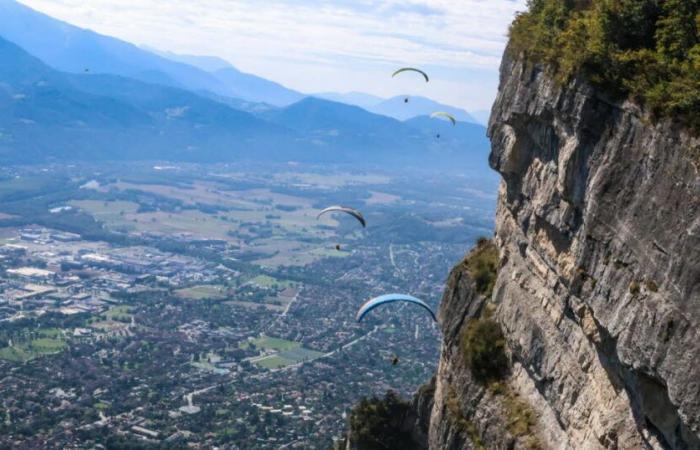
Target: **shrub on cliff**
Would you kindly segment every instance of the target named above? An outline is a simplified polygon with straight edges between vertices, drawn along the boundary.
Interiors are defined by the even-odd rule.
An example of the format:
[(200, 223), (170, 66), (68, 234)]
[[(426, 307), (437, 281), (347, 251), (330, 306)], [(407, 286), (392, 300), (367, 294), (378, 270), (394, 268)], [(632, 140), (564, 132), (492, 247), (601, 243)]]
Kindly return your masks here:
[(494, 320), (490, 318), (481, 318), (479, 319), (472, 319), (462, 333), (460, 339), (460, 347), (474, 377), (478, 381), (484, 383), (500, 380), (505, 376), (508, 369), (508, 361), (505, 351), (505, 340), (500, 325)]
[(402, 401), (396, 393), (388, 391), (383, 399), (373, 397), (369, 399), (364, 397), (356, 407), (351, 412), (349, 421), (351, 438), (360, 450), (401, 450), (414, 447), (409, 432), (402, 430), (402, 424), (410, 406), (407, 402)]
[(520, 14), (513, 23), (510, 32), (512, 49), (524, 52), (528, 58), (548, 64), (554, 71), (559, 80), (563, 82), (578, 74), (615, 96), (630, 96), (638, 102), (647, 105), (653, 113), (677, 118), (700, 133), (700, 0), (529, 0), (527, 12)]
[(474, 281), (477, 292), (490, 298), (493, 290), (497, 275), (498, 261), (498, 250), (492, 240), (481, 238), (477, 242), (477, 246), (473, 249), (467, 257), (466, 262), (471, 277)]

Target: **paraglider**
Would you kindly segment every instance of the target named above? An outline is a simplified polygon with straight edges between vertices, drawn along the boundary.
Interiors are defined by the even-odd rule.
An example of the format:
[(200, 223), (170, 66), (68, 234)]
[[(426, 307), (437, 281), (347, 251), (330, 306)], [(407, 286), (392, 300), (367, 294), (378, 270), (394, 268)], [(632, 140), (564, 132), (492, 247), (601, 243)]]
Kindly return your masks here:
[(446, 112), (433, 112), (430, 117), (432, 118), (436, 118), (444, 120), (447, 120), (451, 122), (453, 126), (455, 126), (457, 122), (456, 118), (451, 114)]
[(331, 206), (321, 211), (317, 216), (317, 220), (323, 215), (330, 212), (342, 212), (350, 215), (356, 218), (360, 222), (363, 227), (366, 227), (366, 222), (361, 212), (355, 209), (347, 207), (341, 206)]
[(397, 70), (392, 74), (392, 78), (396, 76), (401, 73), (409, 71), (418, 73), (422, 75), (425, 79), (426, 82), (429, 82), (429, 78), (427, 74), (423, 71), (419, 69), (411, 67), (404, 67), (406, 68), (401, 68)]
[(369, 312), (378, 307), (388, 303), (401, 302), (413, 303), (423, 308), (430, 313), (433, 320), (437, 322), (436, 316), (430, 307), (423, 301), (413, 296), (402, 294), (388, 294), (373, 298), (364, 303), (358, 311), (356, 317), (357, 322), (361, 322), (363, 319)]

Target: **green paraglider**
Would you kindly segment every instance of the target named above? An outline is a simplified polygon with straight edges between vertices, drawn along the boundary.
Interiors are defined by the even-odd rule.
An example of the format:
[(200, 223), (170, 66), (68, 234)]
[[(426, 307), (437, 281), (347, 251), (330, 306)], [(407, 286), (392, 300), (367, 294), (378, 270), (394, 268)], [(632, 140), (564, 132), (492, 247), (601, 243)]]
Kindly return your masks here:
[(452, 126), (456, 125), (457, 121), (455, 117), (451, 114), (446, 112), (433, 112), (430, 117), (449, 121), (454, 125)]
[(419, 69), (411, 67), (404, 67), (406, 68), (401, 68), (397, 70), (392, 74), (392, 78), (403, 72), (415, 72), (420, 74), (424, 77), (426, 82), (429, 82), (429, 76), (423, 71)]

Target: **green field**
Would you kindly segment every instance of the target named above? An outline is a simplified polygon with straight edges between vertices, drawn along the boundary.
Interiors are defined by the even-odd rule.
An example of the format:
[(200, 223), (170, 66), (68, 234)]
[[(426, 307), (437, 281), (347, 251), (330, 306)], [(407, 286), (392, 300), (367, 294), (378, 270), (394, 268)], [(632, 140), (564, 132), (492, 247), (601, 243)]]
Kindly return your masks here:
[(17, 362), (25, 362), (44, 355), (53, 354), (62, 351), (67, 347), (67, 343), (62, 340), (53, 338), (43, 337), (34, 340), (29, 343), (24, 343), (0, 349), (0, 358), (10, 361)]
[(131, 309), (126, 305), (120, 305), (109, 309), (105, 314), (108, 320), (130, 320), (132, 316), (131, 313)]
[(302, 347), (302, 343), (265, 336), (262, 337), (246, 342), (240, 344), (241, 348), (245, 349), (249, 348), (251, 343), (255, 344), (257, 349), (263, 349), (269, 351), (279, 352), (253, 362), (255, 364), (268, 369), (274, 369), (284, 367), (320, 357), (323, 353), (312, 350)]
[(323, 355), (323, 353), (303, 348), (297, 348), (280, 352), (279, 354), (270, 356), (259, 360), (254, 363), (255, 364), (268, 369), (275, 369), (284, 367), (317, 358)]
[(84, 211), (93, 216), (96, 220), (104, 223), (109, 227), (126, 231), (132, 231), (134, 226), (129, 219), (131, 215), (136, 213), (139, 207), (138, 203), (126, 201), (110, 201), (88, 200), (76, 200), (68, 202), (68, 204)]
[(34, 358), (32, 354), (26, 350), (26, 347), (22, 346), (17, 346), (15, 347), (7, 347), (0, 349), (0, 358), (10, 361), (17, 362), (23, 362), (28, 361)]
[(351, 253), (343, 250), (337, 250), (333, 247), (334, 248), (330, 248), (320, 247), (322, 248), (317, 248), (311, 251), (312, 254), (322, 257), (341, 257), (339, 258), (347, 257), (351, 255)]
[(305, 348), (301, 347), (299, 348), (293, 349), (282, 352), (278, 355), (286, 359), (294, 360), (298, 362), (315, 359), (323, 355), (323, 353)]
[(262, 337), (249, 341), (241, 343), (240, 347), (244, 349), (249, 348), (251, 343), (255, 345), (256, 348), (261, 349), (280, 351), (295, 349), (301, 347), (301, 343), (282, 339), (274, 338), (266, 336), (262, 336)]
[(96, 403), (92, 406), (97, 410), (102, 411), (104, 411), (110, 408), (110, 405), (107, 403), (100, 401)]
[(287, 359), (277, 355), (273, 355), (255, 362), (255, 364), (264, 368), (269, 369), (275, 369), (285, 367), (290, 365), (295, 364), (295, 361)]
[(41, 329), (37, 330), (37, 332), (40, 336), (45, 337), (52, 338), (56, 338), (63, 335), (63, 331), (61, 329), (57, 328), (44, 328), (46, 329)]
[(174, 291), (174, 294), (178, 297), (192, 300), (215, 299), (222, 299), (226, 297), (226, 292), (224, 287), (220, 285), (199, 285), (181, 289)]
[(0, 181), (0, 198), (4, 198), (19, 193), (38, 193), (47, 188), (57, 180), (46, 176), (24, 176)]
[(110, 201), (88, 200), (75, 200), (69, 202), (69, 204), (85, 211), (96, 217), (97, 219), (101, 219), (105, 217), (119, 216), (120, 214), (135, 213), (139, 207), (138, 203), (127, 201)]

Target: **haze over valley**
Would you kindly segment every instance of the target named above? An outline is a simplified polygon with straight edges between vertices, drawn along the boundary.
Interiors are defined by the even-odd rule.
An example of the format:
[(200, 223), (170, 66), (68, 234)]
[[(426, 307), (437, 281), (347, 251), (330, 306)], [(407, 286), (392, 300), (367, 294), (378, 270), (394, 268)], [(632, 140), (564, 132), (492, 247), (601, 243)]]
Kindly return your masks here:
[[(487, 129), (469, 111), (427, 98), (424, 91), (384, 97), (359, 93), (304, 93), (238, 69), (219, 57), (185, 55), (134, 44), (65, 23), (11, 0), (0, 0), (0, 396), (0, 448), (328, 448), (343, 435), (349, 410), (360, 398), (393, 390), (408, 397), (436, 371), (441, 335), (433, 320), (404, 305), (388, 305), (357, 324), (354, 313), (367, 298), (389, 292), (409, 292), (436, 310), (447, 274), (479, 237), (491, 235), (499, 177), (489, 169)], [(346, 216), (328, 215), (317, 220), (318, 211), (335, 204), (359, 208), (368, 222), (365, 229)], [(457, 119), (455, 124), (429, 117), (438, 109)]]

